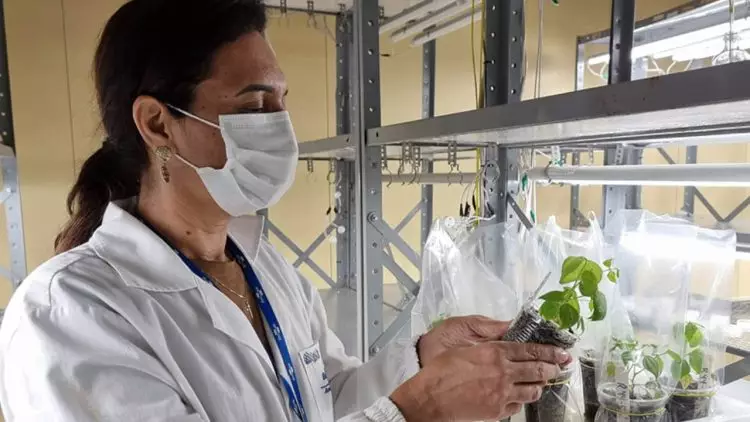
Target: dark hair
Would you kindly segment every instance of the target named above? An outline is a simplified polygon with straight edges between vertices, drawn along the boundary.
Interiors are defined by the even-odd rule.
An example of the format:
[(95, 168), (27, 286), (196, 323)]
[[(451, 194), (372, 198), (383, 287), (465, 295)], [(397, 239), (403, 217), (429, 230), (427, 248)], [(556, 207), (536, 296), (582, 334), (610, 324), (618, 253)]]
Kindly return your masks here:
[(184, 109), (190, 109), (195, 87), (208, 76), (215, 53), (221, 47), (252, 31), (264, 32), (266, 24), (265, 9), (261, 0), (131, 0), (122, 6), (108, 21), (101, 35), (94, 61), (94, 75), (101, 118), (107, 137), (101, 148), (85, 161), (67, 200), (67, 208), (71, 217), (55, 241), (56, 252), (64, 252), (86, 242), (101, 223), (105, 209), (110, 201), (132, 197), (139, 194), (141, 176), (149, 164), (149, 154), (132, 118), (132, 105), (138, 96), (147, 95)]

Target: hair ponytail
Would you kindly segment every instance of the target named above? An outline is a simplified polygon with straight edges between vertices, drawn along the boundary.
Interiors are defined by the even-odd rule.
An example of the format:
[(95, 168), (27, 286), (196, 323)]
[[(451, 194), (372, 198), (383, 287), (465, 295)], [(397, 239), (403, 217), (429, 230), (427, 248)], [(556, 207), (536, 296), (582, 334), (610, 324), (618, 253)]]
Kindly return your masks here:
[(138, 195), (140, 190), (140, 177), (149, 167), (149, 156), (144, 142), (133, 120), (132, 107), (138, 96), (147, 95), (186, 110), (190, 109), (196, 86), (208, 76), (215, 53), (223, 46), (250, 32), (264, 32), (266, 25), (265, 9), (262, 0), (129, 0), (110, 18), (101, 34), (94, 61), (94, 79), (103, 127), (109, 140), (85, 162), (68, 198), (67, 205), (71, 218), (54, 242), (57, 253), (69, 250), (88, 241), (102, 221), (103, 215), (109, 202)]
[(66, 224), (55, 240), (55, 252), (59, 253), (67, 251), (87, 242), (93, 233), (101, 224), (105, 210), (110, 201), (128, 198), (137, 195), (139, 190), (139, 174), (133, 172), (121, 165), (122, 161), (113, 143), (105, 142), (102, 147), (87, 159), (82, 167), (77, 180), (67, 198), (67, 208), (71, 218)]

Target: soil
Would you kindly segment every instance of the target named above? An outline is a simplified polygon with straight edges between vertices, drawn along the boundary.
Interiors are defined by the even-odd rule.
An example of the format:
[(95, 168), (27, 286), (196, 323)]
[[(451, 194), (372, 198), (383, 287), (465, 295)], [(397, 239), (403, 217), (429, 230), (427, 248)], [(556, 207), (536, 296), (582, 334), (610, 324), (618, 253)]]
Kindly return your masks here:
[(581, 369), (582, 377), (583, 393), (585, 409), (585, 417), (587, 421), (593, 420), (596, 415), (599, 405), (596, 383), (596, 359), (592, 358), (587, 355), (585, 355), (579, 358)]
[[(625, 420), (629, 422), (662, 422), (665, 418), (665, 407), (669, 396), (663, 392), (659, 398), (634, 398), (634, 396), (627, 394), (627, 386), (610, 383), (605, 383), (599, 386), (598, 391), (601, 405), (600, 406), (595, 419), (596, 422), (617, 422)], [(621, 393), (624, 389), (625, 394)]]
[(688, 421), (707, 417), (710, 413), (715, 392), (717, 387), (715, 382), (711, 387), (701, 388), (698, 383), (694, 382), (685, 389), (675, 389), (672, 394), (667, 406), (668, 422), (677, 422)]
[(570, 388), (569, 382), (575, 368), (573, 364), (563, 370), (560, 377), (549, 381), (549, 385), (544, 388), (540, 400), (534, 403), (525, 405), (525, 418), (527, 422), (562, 422), (569, 421), (577, 412), (571, 411), (568, 401), (568, 396)]
[(572, 348), (578, 339), (569, 330), (559, 330), (556, 325), (543, 319), (539, 314), (537, 310), (531, 307), (524, 307), (511, 324), (508, 331), (503, 338), (504, 341), (510, 341), (524, 343), (536, 343), (553, 345), (564, 349), (568, 349)]

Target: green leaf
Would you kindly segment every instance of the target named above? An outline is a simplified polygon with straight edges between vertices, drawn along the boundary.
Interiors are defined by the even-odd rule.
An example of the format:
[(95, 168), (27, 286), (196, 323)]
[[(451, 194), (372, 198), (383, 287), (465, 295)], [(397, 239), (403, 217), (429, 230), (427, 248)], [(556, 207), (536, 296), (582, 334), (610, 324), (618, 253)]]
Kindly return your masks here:
[(579, 289), (582, 295), (589, 297), (593, 297), (597, 291), (598, 285), (598, 281), (594, 280), (589, 277), (585, 277), (586, 274), (591, 274), (588, 272), (584, 272), (582, 275), (582, 280), (579, 285)]
[(587, 280), (598, 284), (602, 278), (602, 270), (600, 266), (595, 262), (591, 261), (587, 261), (581, 271), (580, 278), (582, 281)]
[(613, 283), (616, 283), (618, 279), (618, 277), (614, 271), (610, 271), (607, 275), (608, 279)]
[(559, 313), (560, 329), (566, 329), (572, 327), (580, 318), (580, 312), (568, 302), (561, 304), (559, 309)]
[(629, 363), (633, 361), (633, 353), (630, 351), (625, 351), (621, 354), (621, 358), (623, 362), (623, 364), (627, 366)]
[(688, 359), (691, 367), (696, 373), (700, 374), (703, 369), (704, 358), (704, 354), (703, 350), (699, 349), (695, 349), (689, 354)]
[(613, 258), (612, 260), (611, 258), (604, 261), (603, 264), (606, 268), (610, 268), (612, 266)]
[(562, 266), (560, 284), (567, 284), (575, 281), (579, 279), (580, 273), (586, 261), (586, 258), (573, 256), (565, 259)]
[(616, 370), (616, 366), (614, 362), (608, 362), (606, 368), (607, 373), (608, 377), (614, 377), (615, 375)]
[(696, 347), (701, 344), (703, 338), (703, 334), (698, 324), (690, 322), (685, 326), (685, 338), (688, 343), (691, 347)]
[(564, 302), (566, 299), (566, 293), (563, 291), (551, 291), (541, 296), (540, 299), (547, 301), (560, 302)]
[(539, 309), (539, 313), (545, 320), (550, 321), (557, 321), (559, 317), (560, 310), (561, 304), (560, 302), (547, 301), (542, 304)]
[(654, 378), (658, 379), (661, 374), (663, 370), (664, 366), (663, 360), (658, 356), (645, 356), (643, 359), (644, 366), (647, 371), (654, 375)]
[(674, 360), (676, 361), (673, 361), (670, 368), (672, 377), (673, 379), (678, 380), (682, 377), (681, 370), (681, 361), (680, 361)]
[(672, 377), (676, 380), (682, 380), (684, 376), (689, 376), (690, 372), (690, 365), (685, 361), (674, 361), (671, 365), (671, 369)]
[(692, 377), (690, 375), (686, 375), (680, 378), (680, 383), (682, 387), (682, 388), (686, 388), (690, 385), (692, 381)]
[(593, 321), (599, 321), (603, 320), (606, 316), (607, 312), (607, 302), (606, 297), (601, 291), (597, 291), (590, 303), (590, 307), (592, 307), (592, 313), (590, 319)]
[(682, 360), (680, 355), (677, 353), (671, 350), (667, 350), (667, 352), (666, 353), (671, 357), (673, 361), (679, 362)]

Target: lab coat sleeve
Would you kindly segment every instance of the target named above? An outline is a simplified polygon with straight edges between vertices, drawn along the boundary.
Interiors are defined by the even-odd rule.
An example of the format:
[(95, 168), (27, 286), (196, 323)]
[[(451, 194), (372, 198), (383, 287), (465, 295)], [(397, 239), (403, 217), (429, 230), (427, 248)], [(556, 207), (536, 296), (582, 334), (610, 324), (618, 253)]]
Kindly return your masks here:
[(152, 355), (135, 329), (119, 315), (102, 304), (58, 306), (24, 303), (3, 321), (12, 326), (12, 331), (0, 346), (2, 362), (0, 366), (0, 397), (6, 422), (96, 422), (100, 421), (157, 422), (199, 422), (203, 420), (184, 404), (171, 377), (161, 363)]
[(334, 407), (334, 412), (339, 421), (353, 422), (358, 421), (391, 422), (401, 422), (405, 419), (387, 397), (400, 385), (419, 371), (419, 363), (416, 348), (416, 339), (397, 341), (392, 343), (379, 352), (374, 358), (363, 364), (359, 359), (347, 355), (341, 342), (328, 326), (325, 308), (317, 290), (307, 281), (303, 279), (312, 307), (312, 327), (316, 332), (328, 376), (331, 381)]

